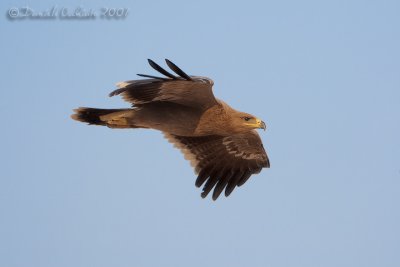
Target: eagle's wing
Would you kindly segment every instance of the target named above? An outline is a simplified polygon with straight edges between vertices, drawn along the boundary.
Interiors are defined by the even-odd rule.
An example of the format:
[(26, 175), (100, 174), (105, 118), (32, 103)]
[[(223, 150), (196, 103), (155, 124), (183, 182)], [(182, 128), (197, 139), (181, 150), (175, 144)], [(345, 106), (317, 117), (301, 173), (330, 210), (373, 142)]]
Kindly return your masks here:
[(268, 157), (265, 151), (260, 138), (256, 131), (250, 131), (250, 132), (228, 136), (215, 136), (191, 137), (175, 136), (164, 132), (165, 137), (178, 148), (182, 151), (186, 159), (190, 161), (195, 170), (198, 175), (195, 186), (200, 187), (205, 182), (201, 196), (206, 197), (211, 190), (215, 187), (212, 198), (216, 200), (224, 189), (226, 197), (230, 195), (236, 186), (241, 186), (249, 179), (252, 174), (256, 174), (260, 172), (262, 168), (270, 166)]
[(152, 67), (169, 78), (158, 77), (149, 75), (137, 74), (140, 76), (147, 77), (151, 79), (134, 80), (123, 82), (117, 84), (118, 89), (110, 93), (110, 96), (118, 95), (122, 95), (123, 99), (137, 106), (156, 101), (171, 102), (195, 108), (207, 109), (217, 103), (212, 91), (213, 82), (210, 78), (190, 76), (185, 73), (173, 63), (166, 59), (167, 64), (179, 77), (173, 75), (162, 68), (150, 59), (149, 62)]

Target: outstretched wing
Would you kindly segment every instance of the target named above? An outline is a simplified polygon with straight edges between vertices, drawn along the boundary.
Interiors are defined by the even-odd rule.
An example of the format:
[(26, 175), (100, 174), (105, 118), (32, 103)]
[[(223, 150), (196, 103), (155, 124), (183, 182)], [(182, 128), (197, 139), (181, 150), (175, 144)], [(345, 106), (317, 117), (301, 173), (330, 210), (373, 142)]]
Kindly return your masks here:
[(211, 79), (203, 77), (189, 76), (173, 63), (166, 59), (167, 64), (179, 77), (176, 76), (168, 72), (153, 61), (149, 59), (149, 64), (156, 70), (169, 78), (158, 77), (150, 75), (138, 74), (140, 76), (149, 78), (150, 79), (134, 80), (117, 83), (118, 89), (110, 93), (110, 96), (118, 95), (122, 95), (123, 99), (137, 106), (156, 101), (171, 102), (196, 108), (207, 109), (217, 103), (212, 91), (213, 82)]
[(241, 186), (249, 179), (252, 174), (257, 174), (264, 168), (270, 168), (269, 160), (261, 141), (260, 137), (256, 131), (250, 131), (250, 132), (228, 136), (214, 136), (191, 137), (175, 136), (164, 132), (165, 137), (178, 148), (182, 151), (186, 159), (190, 161), (195, 170), (198, 175), (195, 186), (200, 187), (205, 183), (201, 196), (205, 198), (214, 187), (212, 198), (216, 200), (225, 188), (225, 196), (229, 196), (236, 186)]

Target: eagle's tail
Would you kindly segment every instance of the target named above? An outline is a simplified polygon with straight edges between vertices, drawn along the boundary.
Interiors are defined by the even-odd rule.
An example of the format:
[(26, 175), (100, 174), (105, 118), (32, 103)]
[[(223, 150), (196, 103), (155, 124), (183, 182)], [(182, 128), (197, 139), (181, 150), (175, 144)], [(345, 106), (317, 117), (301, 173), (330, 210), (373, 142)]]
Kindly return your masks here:
[(107, 126), (111, 128), (137, 128), (139, 127), (133, 124), (131, 119), (134, 112), (134, 109), (103, 109), (93, 108), (82, 107), (73, 110), (75, 113), (71, 115), (71, 118), (75, 120), (93, 125), (98, 125)]

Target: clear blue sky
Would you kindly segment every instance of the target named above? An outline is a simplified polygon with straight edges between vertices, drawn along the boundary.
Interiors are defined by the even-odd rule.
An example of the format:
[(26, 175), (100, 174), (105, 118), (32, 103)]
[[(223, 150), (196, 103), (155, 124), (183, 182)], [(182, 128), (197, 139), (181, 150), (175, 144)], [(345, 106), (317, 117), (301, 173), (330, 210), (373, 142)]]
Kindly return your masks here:
[[(238, 266), (311, 267), (400, 266), (400, 1), (293, 1), (192, 1), (166, 1), (92, 1), (84, 4), (80, 1), (1, 1), (0, 110), (1, 114), (0, 243), (0, 267), (175, 266)], [(80, 124), (69, 119), (72, 109), (79, 106), (108, 107), (128, 107), (121, 99), (107, 97), (116, 82), (135, 78), (136, 73), (155, 74), (146, 62), (147, 57), (159, 62), (168, 57), (190, 74), (211, 77), (215, 82), (214, 93), (236, 108), (259, 116), (268, 124), (268, 130), (260, 133), (271, 160), (271, 169), (264, 170), (228, 198), (223, 197), (216, 202), (200, 198), (200, 190), (194, 186), (195, 177), (192, 169), (180, 153), (164, 140), (160, 132), (141, 130), (117, 130)], [(53, 7), (91, 8), (97, 11), (102, 7), (129, 8), (129, 15), (123, 20), (8, 20), (5, 15), (11, 7), (23, 7), (27, 5), (37, 11)]]

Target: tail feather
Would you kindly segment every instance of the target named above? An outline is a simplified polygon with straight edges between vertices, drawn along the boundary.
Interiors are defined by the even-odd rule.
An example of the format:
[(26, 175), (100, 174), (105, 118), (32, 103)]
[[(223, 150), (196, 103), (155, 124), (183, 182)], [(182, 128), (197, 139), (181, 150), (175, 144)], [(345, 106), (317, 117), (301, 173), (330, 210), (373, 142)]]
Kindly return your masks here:
[(114, 128), (136, 128), (128, 122), (127, 117), (123, 115), (133, 110), (131, 109), (101, 109), (93, 108), (82, 107), (73, 110), (75, 113), (71, 115), (72, 119), (92, 125), (99, 125), (106, 126)]

